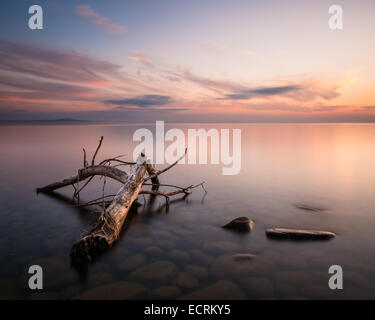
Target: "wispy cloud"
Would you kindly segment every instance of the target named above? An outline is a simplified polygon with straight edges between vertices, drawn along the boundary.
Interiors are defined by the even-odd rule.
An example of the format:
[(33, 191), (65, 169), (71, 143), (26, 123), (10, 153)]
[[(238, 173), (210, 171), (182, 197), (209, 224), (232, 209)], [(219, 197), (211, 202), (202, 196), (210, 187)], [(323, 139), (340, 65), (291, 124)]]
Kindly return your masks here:
[(97, 58), (74, 51), (65, 51), (54, 48), (19, 42), (0, 40), (0, 96), (1, 104), (7, 108), (17, 108), (27, 105), (29, 110), (72, 108), (82, 107), (86, 108), (88, 100), (91, 106), (98, 105), (97, 99), (106, 95), (106, 90), (110, 90), (121, 82), (131, 83), (122, 71), (120, 66)]
[(105, 75), (110, 75), (120, 77), (120, 66), (113, 63), (109, 62), (86, 55), (76, 51), (63, 51), (48, 47), (25, 43), (0, 40), (0, 69), (12, 72), (24, 73), (33, 76), (72, 82), (93, 81), (102, 81), (106, 80)]
[(138, 96), (121, 100), (107, 100), (103, 102), (107, 103), (122, 106), (148, 107), (159, 106), (163, 106), (168, 104), (172, 102), (172, 98), (170, 96), (160, 95), (141, 95), (143, 96)]
[(231, 101), (236, 100), (244, 100), (259, 99), (276, 101), (275, 99), (285, 99), (297, 101), (304, 105), (309, 101), (319, 100), (322, 101), (331, 100), (340, 96), (339, 92), (336, 91), (341, 87), (334, 84), (327, 84), (323, 85), (320, 81), (301, 79), (296, 79), (294, 84), (287, 84), (276, 86), (259, 87), (250, 89), (235, 90), (218, 98), (218, 100), (227, 100)]
[(152, 65), (153, 63), (151, 59), (147, 58), (140, 54), (135, 54), (137, 55), (130, 56), (129, 59), (132, 60), (138, 61), (144, 64), (148, 65)]
[(301, 89), (301, 87), (296, 85), (291, 85), (289, 86), (282, 86), (266, 87), (244, 90), (240, 90), (236, 92), (231, 94), (227, 94), (220, 98), (218, 99), (227, 100), (241, 100), (253, 98), (257, 97), (268, 96), (282, 95), (286, 93), (288, 93), (292, 91), (296, 91)]
[(110, 34), (122, 34), (127, 32), (127, 29), (123, 26), (117, 23), (111, 21), (109, 18), (102, 15), (95, 11), (91, 6), (87, 5), (80, 5), (76, 6), (76, 13), (90, 22), (101, 28), (106, 32)]
[(177, 69), (171, 69), (166, 73), (169, 73), (169, 76), (173, 76), (179, 78), (183, 80), (188, 81), (205, 88), (217, 92), (221, 92), (224, 90), (240, 90), (245, 87), (236, 82), (231, 80), (219, 79), (211, 78), (200, 75), (194, 73), (189, 69), (178, 66)]

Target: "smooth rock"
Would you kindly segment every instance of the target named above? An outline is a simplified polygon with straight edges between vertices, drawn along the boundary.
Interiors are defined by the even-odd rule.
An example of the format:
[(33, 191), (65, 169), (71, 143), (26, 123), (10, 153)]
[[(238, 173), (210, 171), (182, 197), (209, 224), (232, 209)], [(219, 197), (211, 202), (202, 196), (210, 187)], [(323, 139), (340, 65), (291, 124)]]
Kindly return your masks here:
[(174, 246), (176, 246), (174, 242), (170, 240), (159, 240), (156, 244), (156, 246), (164, 249), (172, 249), (176, 247)]
[(260, 256), (254, 259), (248, 259), (236, 260), (230, 255), (223, 255), (216, 259), (212, 264), (210, 269), (210, 273), (215, 276), (218, 277), (234, 278), (250, 276), (255, 275), (262, 275), (269, 272), (272, 272), (274, 267), (273, 263), (266, 258), (267, 257)]
[(190, 253), (193, 259), (200, 264), (203, 264), (207, 266), (211, 264), (214, 259), (213, 257), (204, 253), (197, 249), (193, 249), (195, 250), (191, 250)]
[(105, 284), (113, 281), (111, 274), (104, 272), (97, 272), (89, 278), (90, 284), (97, 286)]
[(295, 207), (298, 209), (309, 211), (317, 212), (321, 212), (325, 210), (324, 208), (312, 206), (305, 204), (295, 204)]
[(142, 237), (140, 238), (133, 238), (129, 241), (130, 243), (135, 245), (139, 247), (145, 247), (150, 246), (153, 242), (153, 238), (149, 237)]
[(160, 255), (164, 252), (159, 248), (155, 246), (151, 246), (151, 247), (146, 248), (144, 252), (149, 255), (155, 256)]
[(0, 300), (12, 300), (23, 299), (24, 289), (23, 287), (19, 287), (18, 280), (16, 279), (0, 278)]
[(34, 292), (29, 295), (27, 299), (30, 300), (56, 300), (59, 298), (59, 294), (56, 292), (45, 292), (41, 291), (43, 292)]
[(273, 297), (274, 293), (274, 287), (271, 281), (268, 279), (264, 277), (249, 277), (242, 280), (241, 283), (248, 292), (249, 294), (255, 298), (269, 298)]
[(247, 217), (240, 217), (231, 221), (222, 227), (223, 228), (239, 231), (250, 231), (253, 229), (254, 223), (252, 220)]
[(286, 269), (303, 269), (309, 267), (309, 265), (306, 261), (304, 257), (301, 255), (282, 255), (279, 260), (279, 264), (283, 266), (285, 270)]
[(181, 295), (181, 290), (176, 286), (163, 286), (153, 290), (151, 294), (152, 298), (157, 299), (173, 299)]
[(256, 255), (248, 253), (239, 253), (237, 254), (233, 254), (232, 257), (234, 260), (241, 262), (241, 261), (245, 261), (252, 260), (256, 258)]
[(162, 240), (178, 241), (178, 237), (166, 231), (160, 230), (154, 230), (156, 231), (152, 231), (152, 235), (153, 235), (155, 239)]
[(205, 251), (215, 253), (215, 254), (220, 253), (232, 251), (237, 251), (241, 248), (240, 247), (237, 243), (224, 241), (218, 241), (214, 242), (209, 242), (204, 244), (203, 248)]
[(80, 292), (80, 285), (72, 285), (74, 286), (70, 286), (61, 291), (60, 292), (60, 299), (70, 299), (75, 296)]
[(286, 284), (276, 284), (276, 291), (278, 295), (279, 295), (281, 299), (287, 299), (287, 297), (293, 296), (297, 296), (298, 292), (298, 291), (294, 286)]
[(177, 277), (175, 281), (176, 285), (184, 289), (190, 289), (195, 288), (199, 286), (199, 282), (198, 281), (194, 276), (189, 273), (185, 272), (180, 272)]
[(178, 226), (176, 226), (172, 231), (179, 236), (194, 236), (195, 234), (194, 232), (190, 231)]
[(88, 290), (72, 298), (74, 299), (87, 300), (118, 300), (139, 299), (144, 298), (147, 294), (147, 289), (142, 285), (136, 283), (121, 281), (115, 283), (109, 284)]
[(183, 296), (181, 299), (190, 300), (242, 300), (246, 299), (246, 295), (240, 287), (234, 283), (226, 280), (220, 280), (214, 284), (197, 290), (189, 294)]
[(142, 254), (135, 254), (124, 260), (126, 261), (121, 262), (118, 267), (120, 270), (124, 271), (128, 271), (133, 270), (142, 265), (146, 263), (146, 257)]
[(305, 240), (327, 240), (335, 237), (336, 235), (335, 233), (326, 231), (309, 230), (299, 229), (274, 228), (273, 228), (271, 228), (266, 230), (267, 237), (279, 239)]
[(172, 262), (166, 261), (161, 260), (142, 267), (134, 271), (130, 274), (130, 278), (140, 282), (146, 283), (148, 285), (159, 285), (164, 283), (170, 279), (175, 275), (177, 271), (176, 266)]
[(176, 262), (184, 264), (189, 263), (191, 259), (189, 254), (181, 250), (171, 250), (168, 254), (168, 256)]
[(275, 274), (275, 283), (282, 284), (286, 284), (294, 286), (303, 286), (311, 280), (311, 277), (307, 273), (300, 271), (280, 271)]
[(185, 269), (185, 271), (191, 274), (200, 279), (205, 278), (208, 276), (208, 272), (206, 268), (201, 266), (195, 265), (188, 265)]

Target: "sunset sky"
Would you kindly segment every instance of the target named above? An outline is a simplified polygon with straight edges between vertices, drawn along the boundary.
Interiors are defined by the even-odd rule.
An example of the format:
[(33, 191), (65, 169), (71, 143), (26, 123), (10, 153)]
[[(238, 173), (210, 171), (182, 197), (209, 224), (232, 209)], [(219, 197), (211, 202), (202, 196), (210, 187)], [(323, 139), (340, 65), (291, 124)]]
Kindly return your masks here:
[[(181, 1), (177, 0), (89, 1), (18, 1), (1, 0), (0, 5), (0, 120), (30, 120), (68, 118), (103, 121), (133, 121), (137, 122), (161, 120), (175, 122), (375, 122), (375, 0), (347, 1), (259, 0), (199, 0)], [(33, 4), (40, 4), (44, 11), (44, 30), (30, 30), (28, 26), (28, 7)], [(328, 27), (329, 7), (333, 4), (340, 4), (344, 11), (344, 30), (332, 30)]]

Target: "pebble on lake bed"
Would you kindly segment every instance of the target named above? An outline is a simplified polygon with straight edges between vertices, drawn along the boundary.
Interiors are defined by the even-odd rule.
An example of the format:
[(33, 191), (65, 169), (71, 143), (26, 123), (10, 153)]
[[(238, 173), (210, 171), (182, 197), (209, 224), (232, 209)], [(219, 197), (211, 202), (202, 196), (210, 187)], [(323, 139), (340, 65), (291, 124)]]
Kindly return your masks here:
[(335, 237), (336, 235), (335, 233), (327, 231), (308, 230), (298, 229), (275, 228), (271, 228), (266, 230), (267, 237), (279, 239), (305, 240), (327, 240)]
[(256, 258), (256, 255), (248, 253), (236, 253), (238, 254), (233, 254), (232, 257), (234, 260), (239, 261), (247, 261), (252, 260)]
[(132, 282), (119, 281), (119, 282), (112, 283), (94, 288), (88, 290), (73, 297), (73, 299), (84, 300), (118, 300), (141, 299), (146, 299), (148, 290), (142, 285)]
[(159, 261), (148, 264), (132, 272), (129, 277), (131, 279), (138, 282), (143, 282), (149, 285), (160, 285), (164, 284), (170, 280), (177, 273), (177, 269), (175, 265), (171, 262), (162, 260), (164, 261)]
[(246, 295), (242, 289), (236, 284), (232, 282), (225, 280), (221, 280), (206, 287), (204, 287), (186, 295), (183, 296), (179, 299), (188, 300), (210, 300), (214, 299), (221, 300), (242, 300), (246, 299)]
[(318, 207), (305, 204), (298, 203), (294, 205), (297, 209), (306, 210), (306, 211), (321, 212), (325, 211), (325, 209), (321, 207)]
[(247, 217), (240, 217), (231, 221), (222, 227), (223, 228), (230, 229), (238, 231), (250, 231), (253, 229), (254, 223), (252, 220)]

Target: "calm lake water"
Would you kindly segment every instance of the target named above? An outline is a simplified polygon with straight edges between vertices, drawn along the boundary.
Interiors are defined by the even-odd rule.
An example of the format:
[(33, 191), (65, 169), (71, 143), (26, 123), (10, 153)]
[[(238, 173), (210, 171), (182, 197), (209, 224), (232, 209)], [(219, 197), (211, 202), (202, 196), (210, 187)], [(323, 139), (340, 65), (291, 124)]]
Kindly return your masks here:
[[(138, 199), (141, 204), (128, 227), (113, 248), (85, 268), (76, 268), (71, 265), (68, 251), (84, 230), (89, 230), (98, 217), (97, 209), (77, 209), (71, 202), (73, 187), (66, 187), (54, 195), (36, 194), (35, 188), (77, 173), (83, 162), (82, 146), (91, 156), (102, 134), (105, 139), (97, 160), (124, 154), (130, 161), (135, 144), (132, 140), (133, 131), (142, 127), (154, 129), (154, 125), (95, 124), (53, 125), (0, 125), (0, 206), (1, 210), (0, 247), (0, 299), (34, 299), (117, 298), (130, 299), (185, 298), (260, 299), (375, 298), (375, 195), (375, 125), (354, 124), (314, 125), (187, 124), (172, 125), (185, 130), (192, 128), (242, 128), (242, 170), (237, 176), (222, 176), (221, 171), (222, 165), (179, 165), (161, 176), (161, 182), (186, 186), (204, 181), (208, 193), (205, 197), (202, 189), (196, 189), (187, 199), (174, 202), (166, 213), (163, 198), (150, 203), (148, 197)], [(282, 227), (317, 229), (336, 232), (337, 237), (329, 241), (308, 241), (300, 242), (270, 240), (265, 235), (265, 228)], [(238, 234), (219, 227), (239, 216), (248, 216), (256, 222), (252, 233)], [(34, 264), (42, 265), (44, 272), (44, 290), (36, 292), (28, 289), (28, 267)], [(332, 291), (328, 286), (328, 267), (339, 264), (344, 270), (344, 289)], [(103, 181), (96, 177), (81, 197), (81, 201), (89, 201), (101, 195)], [(251, 253), (257, 257), (250, 261), (238, 261), (231, 256), (238, 253)], [(106, 193), (114, 193), (120, 188), (120, 183), (107, 181)], [(297, 209), (298, 204), (323, 208), (319, 212)]]

